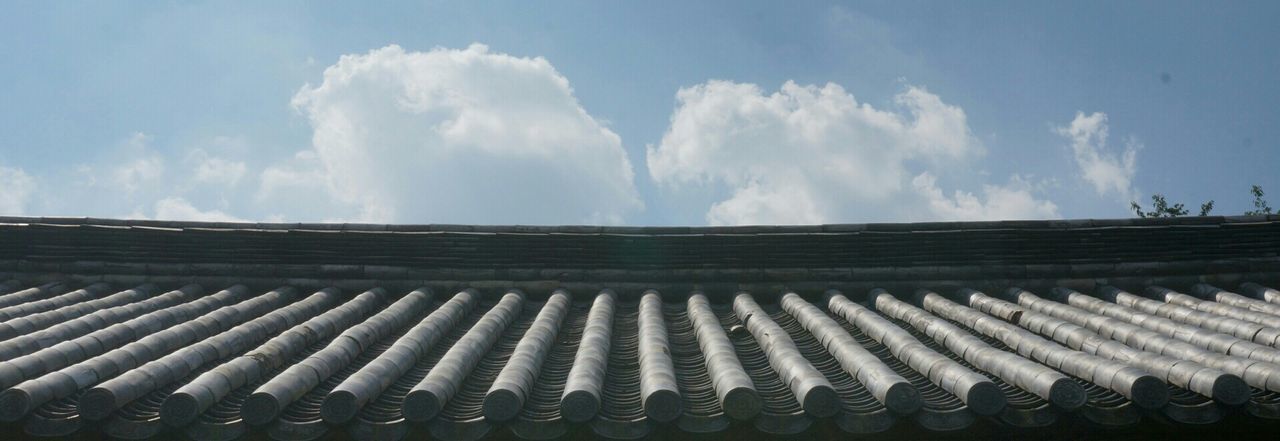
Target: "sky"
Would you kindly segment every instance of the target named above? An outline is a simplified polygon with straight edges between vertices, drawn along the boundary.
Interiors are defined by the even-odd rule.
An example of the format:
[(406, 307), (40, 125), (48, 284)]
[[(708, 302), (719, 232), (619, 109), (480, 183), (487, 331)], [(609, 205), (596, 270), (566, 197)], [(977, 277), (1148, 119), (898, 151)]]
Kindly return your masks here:
[(1280, 2), (737, 2), (383, 2), (374, 7), (349, 2), (274, 2), (14, 2), (0, 17), (0, 214), (231, 221), (527, 224), (730, 225), (1130, 217), (1129, 202), (1160, 192), (1191, 207), (1215, 199), (1215, 214), (1239, 214), (1252, 208), (1251, 184), (1280, 194)]

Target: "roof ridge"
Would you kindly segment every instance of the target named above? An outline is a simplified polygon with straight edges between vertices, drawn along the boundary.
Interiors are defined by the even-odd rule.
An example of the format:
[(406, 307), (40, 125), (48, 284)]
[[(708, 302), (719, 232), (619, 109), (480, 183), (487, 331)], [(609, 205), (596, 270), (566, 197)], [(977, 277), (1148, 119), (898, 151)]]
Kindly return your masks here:
[(0, 216), (0, 224), (157, 228), (172, 229), (206, 229), (292, 231), (413, 232), (464, 233), (658, 235), (735, 235), (853, 233), (864, 231), (903, 232), (960, 231), (1014, 229), (1022, 230), (1033, 229), (1063, 230), (1130, 227), (1210, 227), (1237, 224), (1280, 223), (1280, 215), (1240, 215), (1236, 216), (1195, 216), (1172, 218), (1134, 218), (978, 221), (889, 222), (800, 225), (688, 226), (610, 226), (588, 225), (517, 225), (334, 223), (280, 222), (223, 222), (71, 217)]

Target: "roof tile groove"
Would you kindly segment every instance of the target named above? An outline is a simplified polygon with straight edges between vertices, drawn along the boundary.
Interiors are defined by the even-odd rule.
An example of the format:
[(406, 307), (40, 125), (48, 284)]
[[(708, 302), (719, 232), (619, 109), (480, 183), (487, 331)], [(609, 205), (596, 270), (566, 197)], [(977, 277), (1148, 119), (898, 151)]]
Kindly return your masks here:
[(789, 335), (770, 318), (748, 293), (740, 293), (735, 296), (733, 307), (736, 314), (757, 341), (768, 359), (770, 365), (792, 392), (807, 414), (818, 417), (827, 417), (835, 415), (839, 411), (838, 399), (834, 387), (825, 376), (804, 358)]
[(561, 289), (551, 295), (540, 311), (529, 331), (522, 337), (510, 358), (495, 379), (484, 400), (483, 411), (487, 418), (497, 421), (509, 421), (517, 416), (534, 388), (534, 384), (542, 368), (543, 363), (551, 349), (570, 306), (570, 295)]
[[(997, 349), (946, 321), (888, 295), (879, 295), (874, 298), (874, 304), (877, 310), (891, 317), (907, 323), (930, 337), (938, 344), (947, 348), (981, 370), (993, 373), (1004, 381), (1029, 392), (1065, 410), (1074, 410), (1084, 405), (1085, 395), (1083, 388), (1058, 371), (1015, 354)], [(921, 295), (937, 295), (924, 290)]]
[(375, 398), (413, 366), (416, 361), (425, 353), (476, 304), (479, 293), (468, 290), (459, 293), (424, 319), (400, 338), (377, 358), (346, 379), (326, 396), (321, 414), (328, 423), (342, 423), (350, 420), (367, 403)]
[(495, 342), (498, 337), (515, 318), (522, 306), (524, 299), (524, 294), (515, 290), (504, 295), (496, 306), (490, 310), (457, 342), (420, 382), (411, 389), (404, 401), (402, 412), (408, 421), (421, 422), (434, 418), (451, 398), (456, 394), (463, 380)]
[(601, 407), (602, 395), (602, 387), (607, 369), (614, 318), (615, 297), (612, 291), (603, 291), (593, 301), (572, 366), (569, 371), (560, 404), (560, 413), (569, 422), (584, 422), (593, 418)]
[(729, 339), (705, 296), (700, 291), (691, 294), (687, 302), (687, 316), (693, 327), (700, 350), (705, 359), (705, 368), (711, 380), (721, 407), (728, 416), (740, 420), (750, 419), (760, 412), (762, 403), (754, 384), (744, 369), (735, 352), (733, 344)]

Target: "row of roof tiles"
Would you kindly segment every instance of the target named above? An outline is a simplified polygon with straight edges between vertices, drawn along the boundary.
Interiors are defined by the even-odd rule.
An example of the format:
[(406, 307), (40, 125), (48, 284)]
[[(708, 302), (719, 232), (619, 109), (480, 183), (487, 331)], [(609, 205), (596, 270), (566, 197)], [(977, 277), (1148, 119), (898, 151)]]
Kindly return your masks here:
[(736, 294), (731, 303), (717, 304), (695, 291), (682, 302), (664, 302), (656, 291), (628, 301), (606, 289), (585, 302), (560, 289), (537, 301), (515, 289), (486, 297), (474, 289), (445, 295), (424, 288), (401, 294), (374, 288), (353, 296), (332, 288), (306, 293), (287, 286), (260, 293), (238, 285), (210, 293), (195, 284), (168, 290), (148, 284), (118, 291), (103, 283), (79, 287), (57, 282), (29, 288), (10, 280), (0, 287), (0, 417), (1, 423), (38, 436), (63, 436), (91, 428), (121, 439), (183, 436), (199, 440), (229, 440), (259, 432), (280, 440), (307, 440), (342, 431), (358, 439), (399, 439), (418, 429), (442, 439), (475, 439), (506, 432), (528, 439), (549, 439), (583, 431), (618, 439), (638, 438), (668, 427), (702, 434), (745, 426), (774, 435), (796, 434), (829, 421), (849, 433), (878, 433), (909, 423), (934, 431), (955, 431), (982, 419), (1011, 427), (1043, 427), (1061, 419), (1077, 419), (1098, 427), (1124, 427), (1149, 418), (1179, 424), (1205, 424), (1233, 414), (1261, 421), (1280, 420), (1280, 291), (1248, 283), (1233, 292), (1199, 284), (1186, 294), (1158, 286), (1134, 294), (1110, 287), (1086, 294), (1062, 288), (1038, 294), (1015, 288), (997, 294), (978, 291), (850, 294), (829, 290), (820, 301), (785, 292), (776, 303), (761, 304), (749, 293)]

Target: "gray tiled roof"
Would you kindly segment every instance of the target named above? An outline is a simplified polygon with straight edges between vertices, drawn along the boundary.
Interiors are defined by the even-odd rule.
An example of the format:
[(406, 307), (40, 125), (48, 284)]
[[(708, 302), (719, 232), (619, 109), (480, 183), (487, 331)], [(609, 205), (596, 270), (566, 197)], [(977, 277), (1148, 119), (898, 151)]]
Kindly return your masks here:
[(1186, 218), (1167, 222), (1089, 221), (925, 224), (717, 229), (673, 228), (261, 225), (133, 222), (85, 219), (0, 218), (0, 432), (48, 436), (98, 432), (117, 438), (225, 440), (245, 437), (308, 440), (328, 435), (361, 439), (518, 437), (532, 440), (591, 434), (620, 440), (687, 433), (876, 434), (912, 428), (928, 433), (1076, 426), (1107, 434), (1152, 424), (1187, 428), (1224, 421), (1267, 428), (1280, 424), (1280, 295), (1279, 218)]

